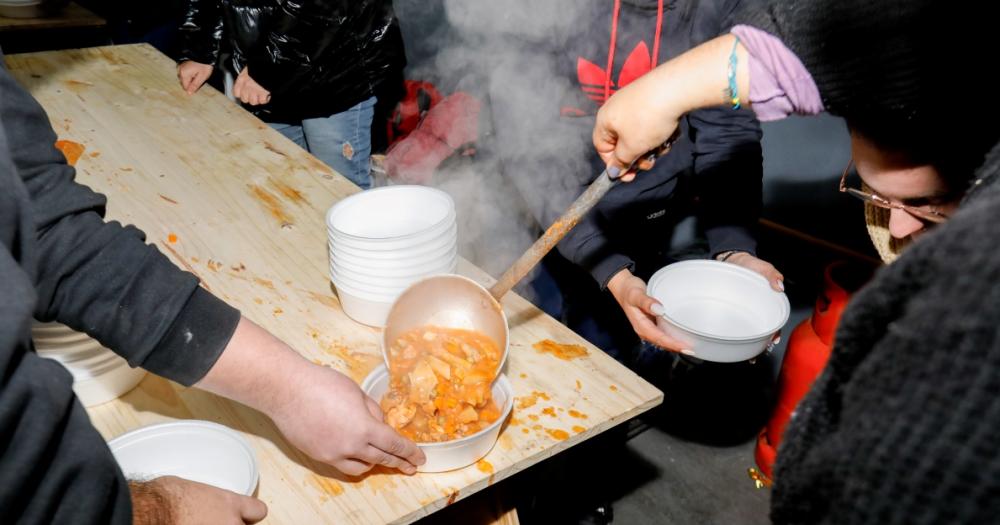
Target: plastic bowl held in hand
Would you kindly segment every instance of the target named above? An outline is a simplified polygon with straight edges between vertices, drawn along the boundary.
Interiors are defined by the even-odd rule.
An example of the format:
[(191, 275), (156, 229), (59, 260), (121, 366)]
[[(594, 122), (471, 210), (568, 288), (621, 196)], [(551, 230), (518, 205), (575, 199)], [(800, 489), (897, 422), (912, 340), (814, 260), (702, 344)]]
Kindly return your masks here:
[[(492, 386), (493, 399), (501, 409), (501, 416), (489, 426), (472, 435), (449, 441), (434, 443), (418, 443), (417, 445), (425, 454), (427, 462), (416, 469), (420, 472), (442, 472), (462, 468), (473, 464), (490, 452), (497, 440), (504, 423), (512, 412), (514, 398), (512, 386), (506, 376), (502, 374), (497, 377)], [(385, 365), (380, 365), (367, 376), (362, 383), (361, 388), (366, 394), (379, 403), (389, 387), (389, 374)]]
[(789, 319), (790, 307), (786, 295), (773, 290), (765, 278), (755, 272), (730, 263), (706, 260), (692, 260), (668, 265), (654, 274), (648, 283), (647, 294), (656, 299), (664, 307), (664, 314), (657, 319), (657, 325), (670, 336), (685, 343), (693, 356), (704, 360), (718, 362), (737, 362), (751, 359), (767, 349), (775, 333), (779, 331)]

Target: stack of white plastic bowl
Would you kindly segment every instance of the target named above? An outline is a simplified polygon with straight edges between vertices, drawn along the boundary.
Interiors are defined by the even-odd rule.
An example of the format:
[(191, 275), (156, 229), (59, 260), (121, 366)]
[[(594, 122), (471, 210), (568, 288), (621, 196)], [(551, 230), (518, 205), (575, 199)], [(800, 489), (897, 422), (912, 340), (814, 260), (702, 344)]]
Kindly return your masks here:
[(345, 313), (359, 323), (381, 327), (395, 298), (412, 283), (429, 276), (454, 272), (457, 265), (457, 222), (454, 202), (448, 194), (437, 189), (421, 186), (400, 185), (375, 189), (359, 193), (340, 201), (329, 210), (326, 218), (329, 240), (330, 275)]
[(84, 405), (88, 407), (104, 403), (122, 395), (137, 385), (146, 374), (142, 368), (131, 368), (126, 361), (85, 334), (77, 332), (66, 326), (58, 323), (36, 323), (32, 329), (32, 335), (37, 353), (42, 357), (54, 360), (63, 365), (73, 376), (73, 390)]

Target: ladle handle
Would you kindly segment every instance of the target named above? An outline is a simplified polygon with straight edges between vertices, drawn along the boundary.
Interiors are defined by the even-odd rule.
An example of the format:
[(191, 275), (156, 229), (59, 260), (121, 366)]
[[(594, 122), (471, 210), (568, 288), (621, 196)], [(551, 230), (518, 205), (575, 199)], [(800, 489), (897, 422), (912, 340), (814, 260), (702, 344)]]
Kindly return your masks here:
[(577, 224), (616, 183), (618, 179), (612, 179), (605, 170), (597, 178), (587, 189), (583, 194), (574, 201), (563, 215), (558, 218), (532, 246), (521, 255), (508, 269), (490, 289), (491, 295), (499, 301), (505, 294), (536, 266), (541, 259)]

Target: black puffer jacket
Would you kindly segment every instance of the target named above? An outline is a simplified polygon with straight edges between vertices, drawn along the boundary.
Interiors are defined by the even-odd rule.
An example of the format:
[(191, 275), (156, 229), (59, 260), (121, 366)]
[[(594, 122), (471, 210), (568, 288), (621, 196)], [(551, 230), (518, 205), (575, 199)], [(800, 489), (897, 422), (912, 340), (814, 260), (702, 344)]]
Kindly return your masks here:
[(249, 66), (250, 76), (272, 93), (271, 103), (253, 109), (263, 119), (269, 121), (294, 121), (306, 118), (326, 116), (343, 111), (380, 92), (387, 80), (398, 79), (405, 62), (402, 41), (391, 0), (189, 0), (187, 12), (181, 27), (181, 61), (192, 60), (221, 67), (234, 74)]

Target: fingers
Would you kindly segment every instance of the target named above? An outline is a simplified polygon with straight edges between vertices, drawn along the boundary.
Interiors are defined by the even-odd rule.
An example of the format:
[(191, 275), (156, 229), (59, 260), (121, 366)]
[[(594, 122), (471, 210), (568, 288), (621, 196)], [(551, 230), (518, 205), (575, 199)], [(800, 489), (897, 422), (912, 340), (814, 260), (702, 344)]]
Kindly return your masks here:
[(334, 463), (333, 466), (343, 473), (349, 476), (359, 476), (370, 470), (375, 465), (354, 459), (344, 459)]
[(410, 463), (397, 456), (388, 453), (373, 446), (369, 446), (362, 458), (366, 461), (379, 465), (398, 470), (406, 474), (411, 475), (416, 473), (416, 467)]
[(245, 496), (241, 496), (240, 509), (239, 509), (242, 520), (246, 523), (256, 523), (261, 521), (267, 516), (268, 510), (266, 505), (259, 499)]
[(414, 466), (422, 465), (426, 460), (424, 453), (411, 441), (402, 437), (386, 424), (378, 423), (372, 426), (369, 438), (369, 444), (380, 450), (404, 460)]
[(380, 422), (384, 422), (384, 416), (382, 411), (378, 404), (370, 397), (367, 396), (365, 397), (366, 405), (369, 411), (376, 420)]
[(632, 322), (633, 328), (641, 338), (661, 348), (672, 351), (683, 353), (690, 346), (668, 335), (658, 328), (654, 322), (644, 313), (640, 310), (634, 309), (634, 315), (629, 315), (629, 318)]

